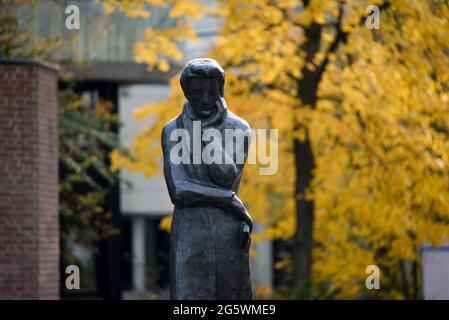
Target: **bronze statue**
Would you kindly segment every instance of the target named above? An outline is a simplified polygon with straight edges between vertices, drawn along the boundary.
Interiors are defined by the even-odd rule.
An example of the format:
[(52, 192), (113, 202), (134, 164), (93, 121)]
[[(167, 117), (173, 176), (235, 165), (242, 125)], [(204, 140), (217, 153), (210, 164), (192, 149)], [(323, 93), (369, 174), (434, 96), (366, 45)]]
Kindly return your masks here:
[(171, 299), (252, 299), (249, 264), (250, 235), (252, 230), (252, 220), (237, 194), (250, 142), (250, 127), (247, 122), (229, 111), (224, 98), (224, 71), (214, 59), (201, 58), (190, 61), (185, 67), (181, 75), (180, 83), (187, 101), (179, 115), (164, 126), (162, 133), (162, 145), (164, 157), (164, 174), (171, 200), (175, 207), (173, 217), (171, 231), (170, 270)]

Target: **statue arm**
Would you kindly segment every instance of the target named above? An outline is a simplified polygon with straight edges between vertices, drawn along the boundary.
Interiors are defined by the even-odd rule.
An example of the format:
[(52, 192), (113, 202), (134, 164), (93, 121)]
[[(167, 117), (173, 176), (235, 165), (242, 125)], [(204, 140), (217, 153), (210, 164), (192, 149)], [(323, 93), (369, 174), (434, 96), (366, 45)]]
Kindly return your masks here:
[[(230, 154), (226, 151), (226, 147), (218, 151), (224, 155), (224, 164), (213, 162), (207, 166), (208, 170), (213, 182), (222, 187), (230, 188), (232, 190), (236, 190), (242, 174), (244, 166), (248, 156), (249, 148), (251, 141), (251, 135), (250, 128), (249, 125), (243, 133), (244, 139), (236, 139), (235, 154)], [(252, 219), (240, 199), (236, 195), (231, 203), (232, 211), (236, 213), (240, 219), (247, 223), (250, 232), (252, 231), (253, 225)]]
[(248, 156), (249, 145), (251, 141), (250, 128), (248, 127), (243, 134), (244, 138), (242, 139), (238, 139), (235, 148), (235, 154), (229, 154), (226, 149), (227, 148), (220, 150), (220, 153), (224, 155), (224, 163), (211, 163), (208, 167), (208, 171), (211, 176), (212, 180), (219, 185), (235, 190), (234, 186), (240, 180), (246, 160)]
[(173, 204), (182, 206), (209, 203), (217, 203), (230, 204), (235, 195), (233, 191), (229, 189), (225, 189), (213, 186), (206, 186), (195, 180), (187, 177), (182, 164), (173, 164), (170, 160), (170, 152), (173, 142), (169, 140), (169, 133), (165, 126), (162, 135), (162, 146), (164, 158), (164, 174), (169, 194)]

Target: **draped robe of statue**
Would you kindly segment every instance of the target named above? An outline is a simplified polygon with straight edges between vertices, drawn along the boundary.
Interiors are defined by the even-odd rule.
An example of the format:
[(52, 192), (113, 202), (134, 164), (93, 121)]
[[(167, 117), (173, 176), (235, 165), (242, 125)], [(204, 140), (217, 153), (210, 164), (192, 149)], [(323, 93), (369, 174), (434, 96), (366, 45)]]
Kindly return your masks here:
[[(222, 155), (233, 158), (233, 164), (205, 164), (203, 160), (200, 164), (192, 164), (193, 139), (201, 139), (201, 137), (195, 137), (193, 131), (193, 121), (201, 121), (201, 131), (215, 127), (225, 138), (225, 129), (241, 129), (248, 138), (250, 127), (246, 121), (238, 117), (228, 110), (225, 99), (221, 98), (216, 101), (217, 111), (207, 119), (200, 119), (189, 104), (185, 103), (182, 113), (165, 125), (162, 134), (162, 145), (164, 157), (164, 173), (171, 200), (175, 206), (171, 229), (170, 268), (170, 286), (172, 299), (252, 299), (249, 264), (249, 243), (242, 243), (242, 220), (228, 208), (233, 195), (238, 190), (244, 164), (236, 164), (236, 152), (243, 149), (246, 160), (249, 144), (249, 139), (242, 145), (236, 145), (231, 154), (227, 154), (223, 143)], [(174, 129), (186, 129), (190, 137), (190, 164), (174, 164), (170, 159), (170, 151), (179, 141), (170, 141), (170, 136)], [(202, 142), (203, 147), (208, 143)]]

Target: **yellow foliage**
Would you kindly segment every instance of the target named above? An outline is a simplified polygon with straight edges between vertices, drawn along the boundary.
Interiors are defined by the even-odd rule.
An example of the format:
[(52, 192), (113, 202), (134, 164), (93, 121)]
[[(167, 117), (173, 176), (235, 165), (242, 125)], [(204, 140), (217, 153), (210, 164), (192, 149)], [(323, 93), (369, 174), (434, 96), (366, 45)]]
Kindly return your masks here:
[(170, 232), (171, 229), (172, 217), (171, 215), (167, 216), (164, 216), (166, 217), (162, 218), (159, 224), (159, 228), (162, 230), (167, 231), (165, 232)]
[(188, 18), (193, 19), (200, 19), (209, 9), (199, 1), (193, 0), (96, 0), (101, 2), (106, 13), (110, 14), (116, 11), (120, 11), (131, 17), (142, 18), (151, 18), (151, 7), (163, 8), (167, 10), (167, 17), (174, 20), (174, 26), (166, 27), (159, 23), (153, 27), (148, 27), (145, 31), (143, 40), (135, 44), (134, 51), (135, 60), (139, 63), (146, 63), (149, 71), (155, 68), (163, 72), (168, 72), (170, 68), (169, 60), (181, 60), (183, 56), (181, 46), (183, 40), (197, 41), (197, 37)]

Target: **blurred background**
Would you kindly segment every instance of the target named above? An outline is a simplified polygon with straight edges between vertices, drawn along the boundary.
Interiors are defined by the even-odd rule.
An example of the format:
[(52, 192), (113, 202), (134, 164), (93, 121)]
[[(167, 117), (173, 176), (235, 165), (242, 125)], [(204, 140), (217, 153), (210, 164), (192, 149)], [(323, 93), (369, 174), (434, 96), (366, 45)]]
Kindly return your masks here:
[[(278, 166), (274, 175), (261, 175), (259, 169), (269, 165), (261, 159), (245, 168), (240, 195), (256, 223), (251, 252), (251, 273), (255, 299), (449, 299), (449, 1), (440, 0), (408, 1), (319, 0), (301, 1), (279, 0), (224, 1), (140, 0), (130, 1), (0, 0), (0, 65), (21, 65), (26, 61), (35, 61), (56, 71), (57, 130), (58, 140), (58, 191), (52, 197), (58, 198), (58, 258), (56, 270), (57, 293), (47, 297), (67, 299), (169, 299), (169, 220), (173, 209), (161, 171), (160, 133), (162, 126), (180, 112), (184, 99), (179, 86), (179, 72), (190, 58), (214, 57), (226, 70), (225, 97), (231, 110), (248, 121), (253, 128), (278, 129), (279, 139), (270, 143), (277, 150)], [(42, 298), (46, 295), (21, 294), (22, 287), (10, 278), (28, 270), (19, 263), (27, 253), (19, 239), (21, 219), (13, 219), (14, 225), (0, 224), (0, 298)], [(15, 76), (1, 78), (4, 98), (0, 98), (5, 133), (14, 123), (11, 112), (7, 87), (20, 80), (20, 72)], [(7, 221), (17, 213), (5, 204), (18, 202), (9, 191), (18, 179), (3, 179), (0, 194), (3, 204), (0, 219)], [(74, 264), (80, 269), (80, 289), (68, 289), (66, 267)], [(1, 173), (17, 176), (21, 169), (4, 161)], [(13, 149), (0, 148), (4, 160)], [(1, 136), (0, 142), (7, 146), (7, 136)]]

